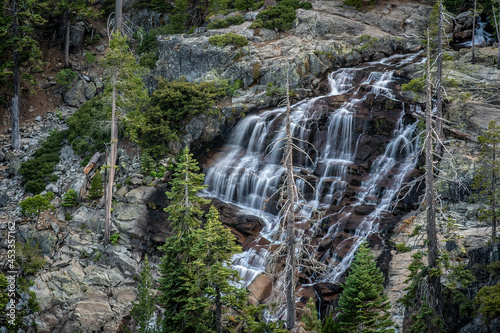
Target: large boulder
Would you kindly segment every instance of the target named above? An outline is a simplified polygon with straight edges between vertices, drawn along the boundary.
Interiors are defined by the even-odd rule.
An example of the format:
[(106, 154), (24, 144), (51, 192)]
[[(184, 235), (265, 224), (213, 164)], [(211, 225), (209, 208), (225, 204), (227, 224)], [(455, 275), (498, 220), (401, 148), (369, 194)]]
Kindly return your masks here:
[(29, 243), (33, 246), (38, 246), (42, 254), (52, 258), (55, 253), (56, 249), (57, 236), (53, 233), (49, 231), (41, 230), (37, 230), (35, 226), (29, 224), (19, 225), (17, 236), (25, 243)]

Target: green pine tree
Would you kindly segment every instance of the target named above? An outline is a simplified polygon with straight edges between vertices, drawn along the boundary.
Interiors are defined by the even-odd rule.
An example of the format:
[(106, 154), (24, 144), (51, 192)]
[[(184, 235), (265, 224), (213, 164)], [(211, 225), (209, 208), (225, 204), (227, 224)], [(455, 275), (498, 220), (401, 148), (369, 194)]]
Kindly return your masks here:
[(239, 279), (238, 273), (230, 267), (232, 256), (241, 250), (230, 231), (221, 224), (217, 210), (213, 206), (207, 216), (208, 221), (203, 229), (200, 228), (202, 212), (198, 205), (209, 201), (196, 196), (203, 187), (204, 174), (196, 174), (199, 169), (196, 161), (186, 147), (179, 156), (171, 184), (172, 190), (166, 193), (172, 203), (164, 210), (169, 213), (173, 228), (176, 235), (167, 239), (161, 248), (164, 252), (159, 269), (161, 275), (160, 282), (161, 293), (159, 300), (164, 309), (162, 328), (163, 332), (190, 332), (220, 332), (223, 307), (242, 307), (245, 296), (244, 290), (234, 286)]
[(308, 302), (304, 311), (304, 313), (301, 320), (304, 324), (305, 325), (305, 329), (311, 333), (320, 333), (322, 332), (322, 328), (321, 321), (318, 317), (318, 314), (314, 300), (311, 297)]
[(203, 184), (205, 174), (197, 173), (199, 171), (198, 162), (194, 159), (187, 146), (186, 146), (177, 158), (177, 163), (174, 167), (173, 177), (171, 183), (171, 191), (166, 193), (167, 196), (171, 201), (170, 205), (164, 209), (169, 214), (169, 218), (173, 229), (176, 234), (181, 235), (185, 232), (190, 232), (200, 225), (200, 221), (197, 217), (201, 217), (203, 213), (198, 205), (210, 202), (196, 194), (207, 186)]
[(322, 328), (321, 333), (339, 333), (341, 332), (340, 327), (340, 323), (335, 321), (333, 317), (329, 316), (325, 321), (325, 322)]
[(162, 324), (162, 331), (172, 333), (184, 333), (205, 332), (202, 330), (198, 330), (198, 325), (202, 325), (206, 322), (208, 315), (209, 302), (203, 293), (204, 287), (198, 283), (198, 274), (203, 268), (203, 262), (196, 256), (200, 254), (192, 249), (201, 241), (198, 233), (186, 233), (179, 237), (174, 236), (166, 239), (165, 244), (158, 249), (164, 251), (164, 256), (162, 257), (159, 269), (161, 276), (159, 281), (161, 293), (159, 297), (159, 302), (164, 309)]
[[(209, 298), (210, 304), (215, 304), (215, 315), (210, 316), (215, 320), (215, 326), (216, 332), (222, 332), (222, 307), (242, 308), (246, 293), (243, 289), (236, 286), (240, 279), (238, 272), (230, 266), (232, 262), (232, 257), (237, 253), (241, 252), (241, 247), (236, 244), (236, 240), (234, 236), (227, 227), (223, 226), (220, 220), (218, 210), (212, 205), (206, 218), (207, 222), (204, 228), (196, 231), (199, 235), (200, 242), (196, 245), (195, 250), (203, 265), (203, 269), (198, 276), (199, 283), (206, 286), (203, 293)], [(212, 329), (214, 321), (210, 320), (208, 329)]]
[(132, 304), (131, 314), (136, 326), (135, 332), (144, 333), (150, 333), (157, 332), (157, 325), (154, 321), (154, 315), (156, 307), (156, 303), (153, 291), (153, 284), (152, 269), (148, 258), (146, 254), (142, 268), (138, 287), (137, 288), (137, 299)]
[(96, 200), (101, 198), (103, 195), (103, 186), (101, 173), (98, 170), (95, 175), (92, 179), (91, 184), (89, 191), (88, 199), (92, 200)]
[(472, 187), (476, 192), (474, 196), (478, 199), (485, 200), (489, 208), (481, 210), (480, 219), (491, 221), (492, 225), (492, 232), (491, 236), (493, 241), (495, 240), (497, 223), (499, 212), (497, 207), (500, 202), (500, 192), (498, 189), (500, 185), (500, 125), (495, 121), (491, 121), (486, 132), (482, 135), (478, 137), (479, 142), (481, 145), (481, 151), (478, 162), (478, 167), (473, 182)]
[(78, 203), (78, 196), (77, 192), (73, 189), (69, 189), (64, 195), (61, 204), (61, 206), (66, 207), (73, 207), (77, 205)]
[(147, 151), (144, 151), (141, 158), (140, 162), (141, 166), (141, 171), (146, 175), (150, 175), (150, 173), (155, 171), (156, 167), (156, 163), (155, 161)]
[(343, 286), (344, 290), (339, 299), (339, 311), (338, 318), (340, 322), (342, 332), (357, 332), (361, 333), (380, 332), (395, 332), (390, 327), (394, 325), (388, 312), (390, 304), (387, 300), (387, 296), (382, 294), (384, 288), (383, 285), (384, 279), (383, 275), (377, 267), (373, 257), (367, 244), (363, 243), (360, 247), (351, 266), (351, 270)]

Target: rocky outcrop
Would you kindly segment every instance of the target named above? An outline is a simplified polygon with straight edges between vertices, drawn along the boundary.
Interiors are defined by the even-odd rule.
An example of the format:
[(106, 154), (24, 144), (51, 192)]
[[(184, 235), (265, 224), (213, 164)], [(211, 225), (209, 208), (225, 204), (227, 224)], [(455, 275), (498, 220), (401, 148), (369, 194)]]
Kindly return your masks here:
[[(193, 118), (186, 127), (188, 134), (181, 139), (183, 144), (198, 144), (200, 137), (205, 144), (227, 131), (229, 121), (242, 113), (276, 105), (280, 99), (276, 98), (284, 91), (284, 84), (287, 80), (297, 99), (314, 96), (327, 89), (324, 84), (325, 75), (334, 68), (355, 66), (363, 62), (379, 59), (397, 53), (417, 52), (421, 46), (415, 38), (408, 38), (404, 35), (422, 35), (422, 30), (426, 25), (431, 6), (407, 4), (388, 4), (376, 7), (366, 13), (343, 7), (341, 1), (321, 1), (313, 3), (313, 10), (297, 10), (297, 18), (289, 32), (281, 33), (262, 28), (250, 29), (251, 21), (257, 16), (250, 13), (245, 14), (247, 21), (240, 25), (183, 35), (158, 36), (159, 58), (152, 74), (148, 79), (148, 86), (151, 91), (156, 87), (156, 77), (162, 76), (168, 79), (176, 79), (184, 77), (189, 81), (197, 81), (223, 79), (233, 82), (240, 80), (243, 86), (229, 102), (231, 107), (223, 108), (223, 118), (205, 116)], [(236, 33), (244, 36), (251, 42), (245, 47), (211, 45), (208, 41), (210, 36), (230, 32)], [(209, 134), (206, 129), (212, 129)]]
[(77, 80), (77, 82), (70, 90), (63, 94), (64, 101), (70, 106), (79, 107), (88, 100), (92, 99), (98, 92), (98, 86), (102, 87), (102, 82), (95, 82), (88, 80), (82, 80)]

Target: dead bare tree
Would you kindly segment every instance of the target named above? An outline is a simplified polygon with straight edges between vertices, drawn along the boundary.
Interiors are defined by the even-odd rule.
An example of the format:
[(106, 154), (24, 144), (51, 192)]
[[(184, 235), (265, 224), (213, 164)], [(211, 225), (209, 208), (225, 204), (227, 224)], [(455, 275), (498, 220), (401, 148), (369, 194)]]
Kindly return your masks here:
[(436, 128), (439, 138), (437, 142), (436, 150), (439, 155), (442, 153), (442, 148), (441, 139), (442, 141), (444, 136), (443, 131), (442, 118), (443, 114), (442, 109), (443, 100), (442, 91), (442, 78), (443, 56), (442, 58), (443, 49), (442, 45), (443, 41), (442, 34), (443, 36), (443, 12), (442, 1), (440, 0), (438, 2), (438, 44), (437, 67), (437, 80), (436, 85), (437, 89), (436, 114)]
[[(431, 116), (432, 110), (432, 92), (431, 85), (430, 64), (431, 60), (430, 55), (430, 38), (428, 32), (427, 41), (427, 85), (426, 108), (426, 136), (425, 147), (426, 183), (425, 195), (426, 207), (427, 232), (428, 246), (428, 265), (430, 270), (437, 267), (438, 252), (437, 235), (436, 221), (434, 203), (435, 203), (434, 180), (433, 144), (434, 133), (433, 133)], [(439, 275), (429, 274), (429, 280), (431, 308), (435, 309), (439, 306), (440, 292), (440, 279)]]
[(473, 19), (472, 39), (472, 64), (475, 64), (475, 34), (476, 16), (477, 4), (477, 0), (474, 0)]
[(497, 19), (494, 6), (492, 6), (492, 12), (494, 16), (494, 22), (497, 35), (498, 50), (497, 59), (497, 69), (500, 69), (500, 0), (497, 1), (499, 7), (498, 8), (498, 19)]
[[(319, 273), (326, 271), (326, 265), (317, 261), (311, 256), (312, 248), (310, 244), (311, 236), (307, 236), (302, 230), (296, 230), (295, 223), (298, 218), (307, 219), (296, 214), (303, 205), (304, 199), (296, 183), (297, 179), (301, 179), (309, 186), (313, 186), (294, 172), (293, 158), (294, 153), (303, 154), (312, 161), (306, 151), (295, 142), (310, 144), (295, 137), (291, 125), (300, 126), (292, 120), (289, 92), (288, 71), (287, 69), (286, 90), (285, 102), (286, 106), (284, 136), (272, 144), (271, 154), (280, 149), (284, 150), (281, 163), (285, 169), (283, 175), (282, 185), (278, 190), (281, 208), (278, 217), (282, 222), (280, 229), (275, 236), (279, 243), (269, 255), (269, 263), (267, 269), (276, 276), (271, 297), (272, 302), (279, 305), (285, 303), (286, 311), (286, 328), (292, 330), (296, 325), (296, 306), (295, 302), (296, 274), (300, 266)], [(285, 263), (284, 269), (279, 269), (284, 257)]]

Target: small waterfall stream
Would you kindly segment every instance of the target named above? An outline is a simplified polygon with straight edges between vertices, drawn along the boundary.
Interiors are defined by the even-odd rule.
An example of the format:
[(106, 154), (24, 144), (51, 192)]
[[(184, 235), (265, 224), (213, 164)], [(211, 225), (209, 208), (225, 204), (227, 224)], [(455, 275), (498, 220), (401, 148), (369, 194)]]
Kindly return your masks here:
[[(415, 132), (417, 123), (405, 114), (413, 107), (397, 99), (395, 71), (417, 60), (418, 54), (398, 55), (352, 68), (337, 70), (329, 75), (330, 91), (328, 95), (302, 101), (292, 106), (293, 132), (302, 148), (308, 151), (309, 159), (302, 155), (295, 156), (296, 172), (301, 174), (303, 179), (298, 179), (297, 184), (303, 194), (303, 207), (300, 213), (306, 218), (314, 218), (320, 211), (322, 218), (313, 226), (299, 229), (298, 238), (304, 233), (315, 234), (314, 245), (317, 249), (316, 256), (329, 265), (327, 274), (310, 278), (312, 283), (326, 281), (330, 283), (338, 282), (349, 266), (360, 243), (372, 234), (377, 233), (381, 222), (393, 207), (401, 186), (415, 167), (418, 144)], [(284, 107), (244, 117), (235, 127), (229, 140), (222, 148), (212, 166), (205, 169), (207, 189), (204, 194), (238, 206), (248, 214), (257, 215), (264, 223), (260, 239), (253, 243), (270, 244), (276, 241), (274, 236), (279, 227), (276, 189), (279, 185), (283, 169), (280, 165), (282, 151), (271, 145), (283, 136), (284, 118)], [(248, 286), (266, 267), (267, 246), (255, 245), (235, 257), (234, 265), (244, 280), (243, 285)], [(376, 105), (393, 106), (389, 110)]]
[[(486, 32), (486, 28), (489, 23), (488, 21), (482, 21), (480, 16), (476, 21), (476, 25), (474, 33), (474, 44), (477, 46), (483, 43), (484, 42), (488, 45), (492, 45), (495, 41), (495, 39), (493, 35), (487, 31)], [(458, 43), (457, 46), (464, 47), (472, 47), (472, 39), (461, 43)]]

